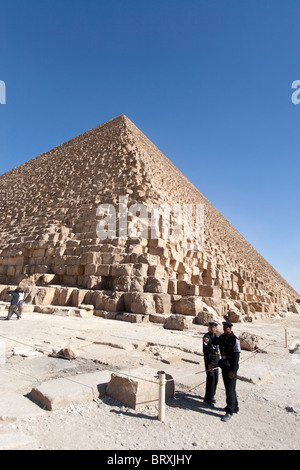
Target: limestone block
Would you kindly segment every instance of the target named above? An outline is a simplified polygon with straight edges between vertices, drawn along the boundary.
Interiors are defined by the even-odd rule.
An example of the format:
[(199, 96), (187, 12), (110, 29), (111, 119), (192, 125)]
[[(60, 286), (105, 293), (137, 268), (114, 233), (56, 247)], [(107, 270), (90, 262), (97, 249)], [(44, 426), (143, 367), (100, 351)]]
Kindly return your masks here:
[(108, 277), (110, 274), (110, 270), (111, 266), (106, 264), (100, 264), (102, 265), (98, 265), (97, 268), (96, 274), (99, 276), (103, 276)]
[(177, 287), (177, 292), (179, 295), (186, 296), (193, 296), (198, 294), (199, 290), (199, 286), (197, 286), (184, 280), (178, 280)]
[(168, 280), (163, 278), (158, 278), (153, 276), (149, 276), (147, 280), (145, 288), (145, 292), (160, 293), (167, 293), (168, 289)]
[(86, 278), (85, 285), (87, 289), (97, 289), (101, 290), (102, 289), (106, 289), (108, 284), (107, 280), (108, 279), (103, 276), (86, 276)]
[(210, 297), (221, 298), (221, 293), (222, 295), (221, 289), (218, 287), (206, 285), (201, 285), (203, 286), (199, 286), (199, 295), (205, 297)]
[(71, 296), (70, 294), (69, 301), (70, 305), (74, 306), (78, 306), (81, 305), (88, 291), (83, 289), (72, 289)]
[(132, 271), (132, 264), (118, 264), (116, 265), (112, 265), (110, 271), (110, 276), (115, 277), (126, 276), (130, 276)]
[[(157, 371), (144, 368), (136, 368), (123, 371), (119, 373), (113, 373), (107, 387), (106, 392), (109, 396), (134, 409), (136, 409), (147, 404), (158, 402), (159, 390)], [(166, 386), (166, 398), (170, 398), (174, 396), (174, 382), (169, 374), (166, 374), (167, 383)]]
[(164, 326), (165, 329), (180, 330), (188, 329), (188, 324), (185, 316), (183, 315), (177, 314), (173, 314), (169, 316), (165, 319)]
[(91, 264), (93, 263), (85, 265), (84, 270), (84, 275), (87, 276), (92, 275), (96, 275), (98, 272), (98, 265), (96, 264)]
[(69, 406), (70, 404), (91, 402), (95, 399), (104, 394), (111, 375), (111, 371), (99, 371), (99, 372), (68, 377), (50, 380), (45, 382), (38, 386), (32, 389), (29, 395), (31, 399), (39, 403), (49, 410), (54, 410)]
[(148, 272), (148, 266), (147, 264), (139, 263), (135, 263), (137, 264), (133, 264), (132, 272), (132, 276), (137, 277), (146, 277)]
[(241, 322), (243, 320), (243, 316), (241, 312), (237, 310), (233, 309), (229, 309), (229, 310), (226, 315), (226, 320), (227, 320), (233, 323)]
[[(132, 323), (145, 323), (149, 322), (150, 318), (150, 316), (149, 315), (139, 314), (124, 312), (114, 312), (115, 316), (114, 317), (116, 320), (125, 321)], [(105, 318), (109, 318), (109, 316), (105, 316)]]
[(84, 265), (93, 264), (101, 264), (101, 254), (97, 252), (84, 252), (80, 257), (78, 261), (77, 259), (78, 264)]
[(15, 273), (15, 267), (13, 266), (8, 266), (7, 269), (7, 276), (12, 277), (14, 277)]
[(158, 266), (149, 266), (149, 270), (148, 274), (151, 276), (157, 277), (160, 278), (165, 278), (166, 276), (166, 271), (165, 267), (161, 265), (156, 265)]
[(86, 268), (80, 265), (70, 265), (66, 267), (66, 275), (71, 276), (79, 276), (83, 275)]
[(121, 292), (114, 292), (110, 295), (112, 296), (107, 296), (104, 300), (104, 310), (106, 310), (112, 312), (119, 312), (124, 310), (125, 309), (124, 298), (124, 294)]
[(47, 305), (51, 304), (55, 296), (56, 292), (56, 288), (54, 286), (53, 288), (49, 287), (34, 287), (26, 297), (26, 299), (25, 299), (27, 303), (32, 303), (36, 305)]
[(148, 315), (152, 313), (156, 313), (155, 303), (153, 294), (149, 293), (142, 293), (130, 292), (128, 293), (124, 293), (124, 297), (125, 307), (126, 311), (134, 313), (144, 314)]
[(197, 323), (199, 324), (208, 326), (209, 322), (213, 321), (218, 323), (220, 320), (220, 319), (216, 311), (215, 311), (211, 308), (208, 310), (204, 310), (199, 312), (197, 316)]
[(55, 293), (55, 295), (52, 301), (53, 302), (48, 302), (48, 304), (52, 303), (55, 305), (64, 306), (69, 304), (70, 300), (74, 290), (73, 288), (61, 287), (57, 287)]
[(139, 276), (137, 277), (133, 277), (131, 278), (130, 289), (128, 289), (132, 292), (144, 292), (145, 287), (147, 278)]
[(177, 294), (177, 280), (171, 279), (170, 281), (169, 279), (168, 286), (168, 294)]
[(209, 297), (204, 297), (203, 302), (203, 304), (204, 310), (208, 311), (207, 306), (213, 308), (216, 313), (220, 316), (224, 316), (227, 312), (227, 301), (224, 299)]
[(298, 304), (291, 304), (290, 307), (290, 311), (294, 313), (300, 314), (300, 305)]
[(175, 312), (178, 313), (185, 315), (189, 315), (196, 316), (200, 310), (201, 312), (203, 308), (203, 303), (201, 298), (193, 296), (188, 296), (190, 297), (184, 297), (179, 300), (174, 302), (173, 304), (175, 309)]
[(241, 349), (251, 351), (258, 349), (259, 341), (259, 337), (250, 333), (246, 332), (244, 332), (239, 335), (239, 337)]
[(68, 345), (66, 345), (61, 348), (61, 350), (59, 347), (57, 351), (53, 351), (51, 355), (54, 357), (62, 357), (67, 359), (72, 360), (76, 359), (78, 356), (78, 352), (74, 346)]
[(156, 314), (150, 314), (149, 317), (150, 322), (155, 323), (164, 324), (168, 316), (164, 314), (158, 313), (154, 313)]
[(154, 295), (154, 299), (155, 303), (156, 313), (161, 313), (170, 314), (171, 312), (171, 298), (169, 294), (168, 294), (159, 293)]
[(118, 277), (113, 279), (112, 286), (113, 289), (117, 291), (120, 291), (127, 292), (130, 290), (131, 282), (131, 278), (130, 276), (122, 275)]

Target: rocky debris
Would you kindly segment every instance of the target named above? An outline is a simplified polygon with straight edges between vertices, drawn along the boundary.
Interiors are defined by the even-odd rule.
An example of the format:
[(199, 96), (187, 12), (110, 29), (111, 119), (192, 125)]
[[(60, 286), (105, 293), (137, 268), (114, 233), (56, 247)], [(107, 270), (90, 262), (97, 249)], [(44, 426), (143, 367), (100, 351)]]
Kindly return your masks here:
[(74, 346), (70, 345), (66, 345), (61, 348), (60, 347), (52, 348), (52, 351), (51, 356), (55, 357), (59, 357), (67, 359), (72, 360), (76, 359), (78, 356), (78, 352), (76, 348)]
[(251, 334), (246, 332), (244, 332), (239, 335), (239, 338), (241, 349), (250, 351), (254, 351), (259, 349), (259, 337), (256, 335)]
[(12, 354), (16, 356), (21, 356), (26, 358), (35, 357), (40, 357), (44, 355), (43, 352), (42, 352), (30, 347), (17, 347), (12, 350)]

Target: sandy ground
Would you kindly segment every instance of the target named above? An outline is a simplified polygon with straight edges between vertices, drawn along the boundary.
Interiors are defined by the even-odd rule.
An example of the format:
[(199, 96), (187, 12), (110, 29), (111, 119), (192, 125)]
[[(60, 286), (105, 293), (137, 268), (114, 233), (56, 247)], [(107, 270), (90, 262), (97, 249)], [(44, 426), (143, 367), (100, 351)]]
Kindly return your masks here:
[[(116, 401), (106, 395), (97, 401), (85, 404), (74, 404), (56, 411), (45, 411), (44, 415), (12, 420), (0, 420), (0, 433), (21, 433), (33, 439), (37, 450), (158, 450), (162, 451), (215, 450), (300, 450), (300, 354), (290, 352), (300, 340), (300, 316), (292, 313), (285, 317), (235, 324), (233, 330), (238, 335), (245, 331), (259, 335), (261, 352), (242, 351), (237, 388), (240, 410), (227, 424), (221, 421), (225, 404), (225, 391), (221, 376), (217, 391), (217, 402), (214, 408), (209, 408), (203, 403), (205, 376), (202, 352), (202, 336), (208, 329), (201, 325), (192, 325), (184, 332), (167, 330), (156, 324), (134, 324), (95, 317), (85, 318), (74, 318), (24, 312), (22, 320), (3, 321), (5, 312), (0, 313), (0, 348), (3, 354), (0, 369), (1, 390), (17, 392), (25, 396), (34, 386), (52, 378), (63, 377), (104, 369), (115, 370), (139, 367), (149, 367), (170, 373), (175, 381), (175, 397), (167, 400), (165, 422), (158, 421), (158, 404), (149, 403), (136, 411)], [(46, 352), (42, 357), (26, 358), (11, 354), (14, 348), (29, 346), (51, 352), (53, 347), (67, 343), (80, 347), (78, 358), (71, 360), (50, 357)], [(288, 347), (285, 347), (285, 329), (288, 335)]]

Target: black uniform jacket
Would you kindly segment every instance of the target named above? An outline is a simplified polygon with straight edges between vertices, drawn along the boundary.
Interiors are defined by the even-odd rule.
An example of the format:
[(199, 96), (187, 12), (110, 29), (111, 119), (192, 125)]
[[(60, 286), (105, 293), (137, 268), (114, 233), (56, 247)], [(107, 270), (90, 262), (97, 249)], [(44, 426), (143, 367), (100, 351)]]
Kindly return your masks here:
[(217, 336), (212, 334), (213, 333), (209, 332), (204, 335), (203, 339), (208, 338), (209, 342), (203, 342), (203, 347), (204, 359), (206, 370), (208, 369), (208, 364), (210, 364), (214, 367), (217, 367), (220, 359), (218, 351), (218, 346), (216, 342), (213, 340), (217, 339)]
[(228, 368), (233, 371), (237, 372), (239, 365), (239, 358), (241, 350), (239, 339), (232, 332), (228, 337), (224, 334), (217, 338), (212, 341), (219, 345), (221, 358), (219, 365), (222, 368)]

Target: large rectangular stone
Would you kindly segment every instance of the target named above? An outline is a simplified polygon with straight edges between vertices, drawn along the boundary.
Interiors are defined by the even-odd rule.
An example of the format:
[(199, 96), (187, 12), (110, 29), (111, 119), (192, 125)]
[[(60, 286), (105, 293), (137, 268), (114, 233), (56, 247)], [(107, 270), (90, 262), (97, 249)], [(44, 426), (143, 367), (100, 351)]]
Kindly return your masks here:
[(202, 285), (200, 286), (199, 287), (199, 295), (205, 297), (212, 297), (221, 298), (221, 289), (218, 287), (207, 285)]
[[(142, 368), (130, 369), (118, 372), (119, 373), (112, 373), (110, 382), (108, 384), (106, 391), (108, 395), (124, 404), (136, 409), (141, 406), (158, 401), (159, 393), (158, 373), (153, 369), (148, 369), (144, 367)], [(166, 374), (167, 383), (166, 384), (166, 398), (174, 397), (174, 382), (170, 375)]]
[(92, 401), (105, 393), (106, 387), (110, 379), (111, 372), (107, 370), (93, 373), (73, 376), (66, 378), (55, 379), (43, 383), (37, 387), (34, 387), (31, 391), (29, 395), (31, 399), (36, 401), (49, 410), (53, 410), (68, 406), (73, 403), (87, 403)]
[(39, 416), (46, 412), (43, 410), (27, 398), (22, 395), (15, 392), (11, 390), (1, 390), (0, 411), (0, 420), (7, 421), (13, 421), (26, 418)]

